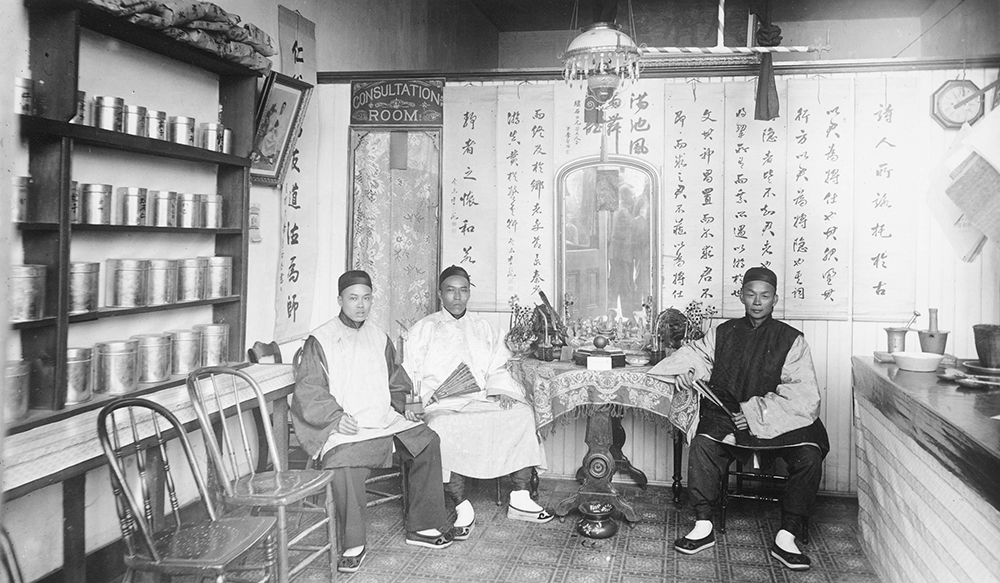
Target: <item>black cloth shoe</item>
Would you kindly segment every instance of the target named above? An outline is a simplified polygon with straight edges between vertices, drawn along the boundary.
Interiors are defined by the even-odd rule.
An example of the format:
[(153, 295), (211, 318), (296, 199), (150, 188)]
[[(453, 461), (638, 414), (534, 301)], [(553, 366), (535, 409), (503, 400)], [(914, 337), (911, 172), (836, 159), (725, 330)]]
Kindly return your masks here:
[(408, 532), (406, 535), (406, 544), (428, 548), (437, 549), (441, 549), (446, 548), (452, 544), (453, 540), (450, 532), (434, 536), (429, 536), (421, 535), (415, 532)]
[(811, 561), (805, 554), (788, 552), (773, 544), (771, 550), (771, 556), (775, 558), (789, 569), (797, 571), (804, 571), (810, 568)]
[(692, 555), (716, 545), (714, 529), (708, 535), (700, 539), (695, 540), (684, 537), (677, 539), (674, 544), (676, 550), (684, 554)]

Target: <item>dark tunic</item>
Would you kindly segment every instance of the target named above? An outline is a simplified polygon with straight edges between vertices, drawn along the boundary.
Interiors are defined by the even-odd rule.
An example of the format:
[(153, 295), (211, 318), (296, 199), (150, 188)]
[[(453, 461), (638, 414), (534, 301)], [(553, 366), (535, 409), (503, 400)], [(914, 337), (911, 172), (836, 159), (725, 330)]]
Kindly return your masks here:
[[(769, 318), (755, 328), (748, 317), (726, 321), (717, 328), (714, 363), (709, 385), (730, 412), (740, 412), (740, 403), (774, 392), (781, 383), (781, 372), (789, 351), (801, 332), (785, 323)], [(775, 448), (810, 443), (819, 447), (824, 455), (829, 451), (829, 442), (825, 428), (819, 418), (808, 426), (790, 431), (770, 439), (757, 438), (745, 430), (737, 431), (729, 412), (723, 410), (707, 399), (702, 399), (697, 433), (706, 435), (719, 442), (729, 434), (735, 434), (736, 445), (757, 448)]]

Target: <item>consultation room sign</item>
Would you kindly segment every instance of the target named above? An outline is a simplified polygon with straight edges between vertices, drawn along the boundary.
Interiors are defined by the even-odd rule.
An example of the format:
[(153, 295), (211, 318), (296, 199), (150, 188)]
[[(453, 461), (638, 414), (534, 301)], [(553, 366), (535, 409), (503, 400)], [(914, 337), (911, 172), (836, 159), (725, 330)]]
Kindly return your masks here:
[(398, 80), (354, 81), (351, 88), (351, 123), (355, 125), (377, 125), (384, 126), (443, 125), (443, 97), (444, 79), (408, 79)]

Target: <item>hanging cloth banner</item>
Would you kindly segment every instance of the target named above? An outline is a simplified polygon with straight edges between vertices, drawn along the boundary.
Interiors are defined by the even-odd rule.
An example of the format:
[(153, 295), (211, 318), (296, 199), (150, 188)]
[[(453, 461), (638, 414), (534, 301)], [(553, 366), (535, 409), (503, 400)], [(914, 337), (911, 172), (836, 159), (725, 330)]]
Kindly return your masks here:
[[(315, 293), (316, 265), (318, 253), (317, 206), (317, 176), (319, 114), (317, 106), (306, 110), (300, 134), (292, 152), (290, 166), (281, 191), (281, 227), (275, 303), (276, 312), (274, 338), (278, 343), (303, 336), (310, 330), (312, 306), (317, 299)], [(278, 33), (282, 74), (316, 85), (316, 55), (315, 24), (294, 11), (279, 5), (279, 26)]]

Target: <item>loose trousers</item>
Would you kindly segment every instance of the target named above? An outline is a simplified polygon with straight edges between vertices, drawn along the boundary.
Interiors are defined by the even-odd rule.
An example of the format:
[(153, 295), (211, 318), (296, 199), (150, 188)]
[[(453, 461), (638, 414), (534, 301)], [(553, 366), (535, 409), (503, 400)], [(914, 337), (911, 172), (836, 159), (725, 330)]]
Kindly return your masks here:
[[(465, 491), (465, 476), (451, 471), (451, 477), (449, 482), (444, 485), (444, 489), (452, 499), (456, 505), (466, 500)], [(512, 481), (514, 491), (523, 490), (528, 490), (530, 481), (532, 477), (532, 467), (530, 466), (516, 471), (509, 474)]]

